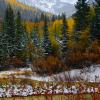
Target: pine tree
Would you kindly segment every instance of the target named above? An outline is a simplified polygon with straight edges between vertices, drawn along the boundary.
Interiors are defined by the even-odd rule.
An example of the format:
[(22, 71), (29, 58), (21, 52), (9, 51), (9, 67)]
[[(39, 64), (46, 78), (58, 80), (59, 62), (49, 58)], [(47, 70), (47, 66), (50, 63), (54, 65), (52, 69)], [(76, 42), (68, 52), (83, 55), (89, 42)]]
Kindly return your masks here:
[(43, 56), (43, 49), (41, 44), (41, 40), (38, 34), (38, 26), (36, 26), (38, 25), (34, 26), (33, 31), (31, 35), (31, 39), (34, 46), (33, 51), (33, 57), (34, 59), (38, 59), (38, 58)]
[(45, 16), (43, 12), (42, 14), (41, 12), (40, 21), (44, 21), (44, 16)]
[(25, 32), (24, 26), (22, 25), (22, 21), (20, 12), (18, 11), (16, 16), (16, 20), (15, 23), (16, 21), (15, 26), (15, 35), (16, 47), (16, 51), (15, 51), (17, 56), (17, 54), (21, 54), (25, 48), (25, 46), (26, 36), (24, 35), (26, 35)]
[(10, 5), (9, 5), (6, 10), (4, 22), (4, 38), (3, 42), (5, 50), (4, 48), (5, 52), (5, 55), (6, 53), (8, 57), (13, 56), (14, 56), (15, 48), (15, 27), (14, 14), (13, 10)]
[(52, 55), (53, 51), (51, 42), (49, 38), (49, 34), (48, 29), (47, 18), (45, 14), (44, 21), (44, 30), (43, 43), (44, 54), (47, 58), (48, 55)]
[(35, 26), (32, 33), (32, 37), (31, 37), (33, 41), (33, 43), (35, 47), (39, 47), (39, 41), (38, 32), (38, 28), (39, 27)]
[(64, 13), (62, 16), (63, 20), (62, 18), (63, 23), (62, 28), (62, 45), (61, 50), (62, 48), (61, 52), (62, 50), (62, 55), (63, 57), (66, 56), (67, 51), (68, 47), (67, 48), (68, 35), (67, 28), (68, 28), (66, 19), (66, 15)]
[(16, 48), (19, 52), (21, 49), (21, 42), (20, 44), (21, 38), (23, 36), (21, 36), (23, 33), (21, 22), (21, 16), (19, 11), (18, 10), (17, 14), (15, 28), (16, 26), (16, 32), (15, 30), (16, 34), (16, 39), (17, 45), (16, 43)]
[[(4, 56), (3, 50), (4, 52), (3, 47), (3, 33), (0, 32), (0, 62), (1, 60)], [(1, 61), (0, 63), (1, 65)]]
[(58, 20), (61, 20), (62, 18), (61, 14), (60, 16), (59, 14), (57, 17)]
[(39, 22), (40, 19), (39, 18), (37, 14), (36, 13), (34, 20), (35, 23)]
[(92, 40), (95, 40), (96, 39), (100, 41), (100, 0), (94, 0), (96, 1), (95, 8), (95, 16), (92, 23), (92, 28), (91, 26), (92, 30), (91, 28), (92, 32), (91, 30), (91, 36)]
[(75, 16), (74, 14), (75, 18), (76, 24), (75, 30), (76, 32), (84, 30), (86, 27), (87, 29), (88, 24), (89, 25), (90, 20), (89, 17), (90, 19), (89, 15), (90, 17), (89, 11), (90, 13), (90, 8), (88, 4), (87, 5), (87, 0), (78, 0), (76, 6), (75, 4), (76, 10), (77, 10)]
[(56, 19), (56, 16), (54, 14), (51, 19), (53, 23)]

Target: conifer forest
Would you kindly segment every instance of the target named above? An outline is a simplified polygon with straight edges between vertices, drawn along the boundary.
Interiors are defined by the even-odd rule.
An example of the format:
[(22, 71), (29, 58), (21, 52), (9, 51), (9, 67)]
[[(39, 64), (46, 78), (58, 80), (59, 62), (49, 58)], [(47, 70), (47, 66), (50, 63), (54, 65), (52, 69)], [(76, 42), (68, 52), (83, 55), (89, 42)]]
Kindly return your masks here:
[(73, 1), (65, 0), (0, 0), (0, 100), (100, 100), (100, 0), (71, 0)]

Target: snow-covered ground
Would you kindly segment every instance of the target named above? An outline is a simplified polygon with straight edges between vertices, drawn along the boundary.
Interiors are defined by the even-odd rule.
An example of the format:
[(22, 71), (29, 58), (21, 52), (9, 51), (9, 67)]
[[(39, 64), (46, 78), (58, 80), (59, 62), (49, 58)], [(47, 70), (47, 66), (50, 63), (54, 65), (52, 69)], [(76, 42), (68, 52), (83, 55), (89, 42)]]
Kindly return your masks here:
[(6, 78), (11, 75), (14, 74), (15, 74), (14, 77), (19, 78), (26, 78), (39, 81), (80, 81), (95, 82), (100, 82), (100, 65), (94, 65), (88, 68), (80, 69), (75, 69), (68, 71), (57, 74), (51, 75), (52, 76), (47, 76), (43, 77), (45, 76), (40, 76), (36, 74), (37, 75), (31, 75), (33, 74), (27, 75), (21, 74), (24, 73), (26, 71), (30, 71), (31, 73), (31, 68), (25, 68), (16, 70), (8, 71), (4, 71), (0, 72), (0, 77), (5, 78)]
[(95, 87), (89, 86), (87, 88), (87, 85), (83, 83), (82, 85), (81, 83), (81, 87), (79, 84), (74, 84), (69, 86), (66, 84), (54, 84), (42, 83), (43, 82), (39, 83), (39, 85), (36, 83), (33, 88), (31, 85), (17, 85), (19, 84), (15, 85), (11, 85), (13, 84), (8, 85), (4, 85), (0, 86), (0, 97), (5, 97), (20, 96), (25, 96), (36, 95), (45, 94), (43, 95), (48, 94), (66, 94), (73, 93), (71, 94), (84, 93), (99, 93), (100, 91), (99, 87)]
[(71, 81), (81, 81), (94, 82), (100, 82), (100, 65), (94, 65), (88, 68), (80, 69), (76, 69), (69, 71), (64, 72), (56, 75), (51, 76), (52, 79), (54, 80), (56, 77), (56, 80), (61, 81), (59, 80), (67, 81), (69, 79)]
[(19, 85), (2, 85), (4, 86), (0, 87), (0, 97), (5, 97), (18, 96), (25, 96), (32, 95), (33, 94), (33, 90), (32, 86), (28, 85), (23, 86)]
[[(4, 97), (19, 96), (25, 96), (41, 94), (66, 94), (71, 93), (75, 94), (80, 93), (89, 93), (100, 92), (100, 83), (99, 85), (100, 79), (100, 65), (95, 65), (88, 68), (80, 69), (75, 69), (70, 71), (62, 72), (62, 73), (50, 76), (42, 77), (44, 76), (34, 75), (30, 74), (30, 75), (25, 74), (27, 75), (22, 74), (26, 71), (29, 72), (31, 72), (31, 68), (20, 69), (8, 71), (4, 71), (0, 72), (0, 78), (13, 78), (10, 76), (14, 75), (14, 78), (17, 78), (37, 80), (40, 82), (38, 84), (37, 82), (33, 85), (35, 86), (32, 86), (28, 84), (20, 85), (22, 84), (13, 84), (11, 83), (7, 85), (0, 85), (0, 97)], [(66, 83), (59, 84), (57, 81), (73, 81), (71, 85), (70, 86)], [(97, 83), (92, 83), (97, 85), (94, 86), (89, 84), (87, 87), (87, 82), (99, 82)], [(50, 83), (54, 83), (55, 84), (50, 84), (46, 82), (51, 81)], [(73, 83), (74, 82), (76, 83)]]
[(56, 74), (49, 76), (44, 76), (46, 77), (42, 76), (36, 75), (29, 74), (31, 75), (25, 75), (21, 73), (24, 73), (25, 71), (29, 72), (27, 71), (31, 72), (31, 68), (24, 68), (16, 70), (6, 71), (1, 71), (0, 73), (0, 77), (5, 78), (9, 77), (8, 76), (13, 74), (16, 78), (28, 78), (33, 80), (42, 81), (80, 81), (95, 82), (100, 82), (100, 65), (94, 65), (88, 68), (80, 69), (74, 69), (70, 71), (62, 72), (63, 73)]

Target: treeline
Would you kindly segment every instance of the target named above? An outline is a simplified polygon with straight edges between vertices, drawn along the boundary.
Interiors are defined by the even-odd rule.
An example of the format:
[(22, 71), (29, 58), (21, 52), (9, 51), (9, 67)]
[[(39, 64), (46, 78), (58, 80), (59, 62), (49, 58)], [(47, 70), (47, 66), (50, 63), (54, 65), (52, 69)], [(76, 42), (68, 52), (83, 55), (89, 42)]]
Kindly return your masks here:
[(42, 12), (40, 15), (36, 14), (35, 13), (35, 18), (34, 19), (30, 19), (31, 22), (39, 22), (44, 21), (45, 14), (46, 15), (48, 23), (49, 22), (53, 21), (51, 22), (53, 22), (57, 20), (61, 20), (63, 16), (62, 14), (56, 15), (51, 15), (53, 14), (49, 15), (51, 14), (46, 14)]
[[(73, 29), (72, 27), (72, 31), (69, 31), (68, 19), (67, 19), (65, 14), (61, 14), (63, 15), (49, 17), (42, 13), (40, 17), (36, 16), (34, 20), (34, 26), (32, 31), (28, 32), (25, 23), (22, 21), (21, 16), (19, 11), (15, 14), (10, 6), (7, 7), (5, 16), (4, 21), (4, 28), (2, 33), (0, 33), (0, 40), (1, 38), (0, 45), (1, 46), (0, 53), (0, 64), (3, 66), (13, 65), (14, 66), (21, 66), (26, 65), (27, 67), (27, 62), (31, 62), (34, 66), (33, 70), (36, 69), (36, 71), (43, 73), (51, 73), (58, 72), (69, 69), (70, 68), (77, 68), (86, 66), (90, 66), (92, 64), (96, 63), (100, 63), (100, 59), (99, 61), (100, 55), (100, 11), (100, 2), (99, 0), (95, 0), (95, 4), (92, 6), (88, 4), (86, 0), (78, 0), (75, 6), (77, 10), (75, 14), (72, 17), (75, 23)], [(62, 23), (57, 28), (56, 25), (57, 25), (56, 23), (53, 30), (51, 29), (50, 31), (50, 27), (57, 21)], [(53, 39), (50, 38), (52, 37)]]

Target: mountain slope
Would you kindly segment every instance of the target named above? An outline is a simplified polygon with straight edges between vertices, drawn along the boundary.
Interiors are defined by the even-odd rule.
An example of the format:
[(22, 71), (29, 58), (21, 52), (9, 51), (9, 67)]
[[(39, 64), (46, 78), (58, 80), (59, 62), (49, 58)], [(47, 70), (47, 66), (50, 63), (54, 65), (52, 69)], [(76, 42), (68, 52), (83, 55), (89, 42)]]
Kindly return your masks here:
[(5, 0), (6, 2), (7, 3), (13, 6), (14, 8), (15, 6), (21, 8), (25, 10), (30, 10), (34, 12), (38, 10), (39, 9), (33, 8), (35, 7), (30, 7), (21, 3), (16, 0)]
[(6, 8), (6, 4), (4, 0), (0, 0), (0, 17), (4, 16), (5, 8)]
[(57, 14), (66, 13), (66, 14), (68, 17), (72, 15), (76, 10), (74, 6), (74, 5), (69, 3), (64, 0), (17, 0), (17, 1), (30, 6), (39, 8), (40, 9), (46, 12), (51, 12), (49, 13)]
[(0, 0), (0, 17), (2, 17), (3, 19), (7, 5), (10, 4), (16, 13), (18, 10), (21, 12), (22, 18), (24, 20), (33, 20), (35, 16), (36, 15), (40, 15), (42, 11), (37, 8), (33, 7), (31, 7), (27, 5), (21, 3), (16, 0)]
[(88, 0), (88, 3), (91, 4), (95, 3), (95, 0)]

